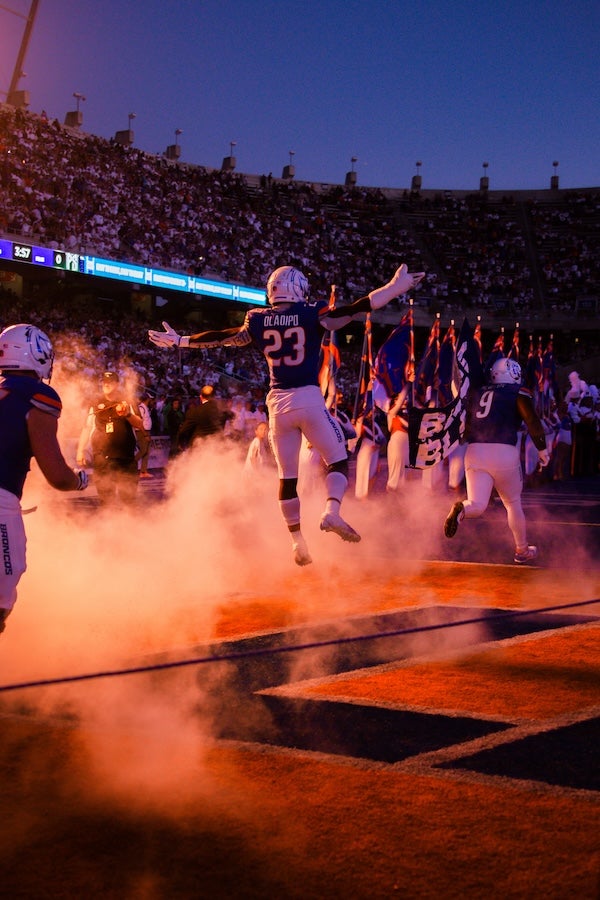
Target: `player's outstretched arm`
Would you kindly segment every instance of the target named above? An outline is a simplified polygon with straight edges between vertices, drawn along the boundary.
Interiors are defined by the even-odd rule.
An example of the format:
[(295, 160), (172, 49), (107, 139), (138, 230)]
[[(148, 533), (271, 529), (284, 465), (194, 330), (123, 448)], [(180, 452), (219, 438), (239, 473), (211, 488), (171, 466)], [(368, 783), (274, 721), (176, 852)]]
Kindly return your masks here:
[(385, 285), (370, 292), (368, 296), (369, 297), (372, 311), (382, 308), (392, 300), (408, 292), (418, 285), (424, 279), (425, 272), (409, 273), (406, 264), (402, 264), (396, 271), (391, 280)]
[(385, 285), (372, 291), (367, 295), (344, 307), (335, 307), (326, 311), (321, 319), (323, 326), (331, 330), (337, 330), (345, 326), (357, 315), (380, 309), (397, 297), (406, 293), (421, 282), (425, 276), (425, 272), (409, 273), (406, 264), (402, 264), (397, 270), (391, 280)]
[(240, 334), (241, 329), (237, 327), (219, 330), (208, 331), (187, 336), (181, 336), (166, 322), (162, 322), (164, 332), (149, 330), (148, 335), (151, 342), (162, 348), (177, 347), (182, 349), (189, 348), (208, 348), (226, 345), (230, 343), (239, 343), (234, 339)]

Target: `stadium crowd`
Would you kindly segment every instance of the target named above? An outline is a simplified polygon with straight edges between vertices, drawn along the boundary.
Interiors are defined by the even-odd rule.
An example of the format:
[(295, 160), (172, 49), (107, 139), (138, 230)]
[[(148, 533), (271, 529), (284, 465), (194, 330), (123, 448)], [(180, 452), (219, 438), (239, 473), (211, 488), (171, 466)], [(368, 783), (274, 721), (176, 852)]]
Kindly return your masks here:
[(534, 307), (573, 309), (579, 296), (598, 296), (600, 285), (600, 191), (553, 192), (552, 197), (510, 195), (491, 201), (488, 192), (426, 194), (349, 186), (318, 185), (286, 179), (258, 178), (173, 161), (63, 126), (58, 122), (6, 105), (0, 105), (0, 233), (38, 240), (42, 245), (199, 274), (261, 287), (273, 268), (290, 260), (310, 276), (314, 292), (322, 294), (335, 284), (344, 303), (385, 279), (396, 263), (399, 244), (410, 270), (428, 270), (431, 297), (444, 303), (486, 307), (496, 299), (508, 300), (516, 311)]
[[(578, 296), (598, 296), (600, 285), (600, 191), (566, 192), (549, 199), (504, 197), (491, 203), (485, 191), (462, 196), (443, 191), (434, 196), (353, 186), (314, 185), (289, 179), (258, 178), (176, 162), (68, 128), (53, 120), (0, 104), (0, 235), (46, 246), (197, 274), (254, 286), (264, 285), (272, 268), (291, 262), (308, 274), (313, 296), (327, 297), (333, 283), (342, 302), (348, 302), (387, 279), (398, 263), (398, 249), (411, 270), (428, 270), (427, 293), (416, 294), (415, 303), (448, 310), (490, 306), (497, 300), (507, 300), (516, 313), (534, 308), (574, 310)], [(223, 400), (235, 410), (238, 424), (229, 431), (239, 436), (241, 420), (249, 420), (243, 436), (250, 438), (263, 414), (267, 372), (261, 355), (251, 349), (186, 353), (158, 354), (147, 341), (147, 323), (134, 313), (105, 314), (91, 301), (72, 309), (57, 293), (36, 299), (37, 324), (53, 335), (64, 371), (94, 383), (103, 370), (117, 370), (134, 386), (137, 397), (151, 397), (154, 434), (169, 434), (169, 415), (174, 403), (183, 413), (204, 385), (216, 385)], [(345, 347), (337, 382), (347, 404), (351, 405), (358, 382), (360, 349)], [(22, 321), (29, 305), (3, 287), (0, 296), (3, 324)]]

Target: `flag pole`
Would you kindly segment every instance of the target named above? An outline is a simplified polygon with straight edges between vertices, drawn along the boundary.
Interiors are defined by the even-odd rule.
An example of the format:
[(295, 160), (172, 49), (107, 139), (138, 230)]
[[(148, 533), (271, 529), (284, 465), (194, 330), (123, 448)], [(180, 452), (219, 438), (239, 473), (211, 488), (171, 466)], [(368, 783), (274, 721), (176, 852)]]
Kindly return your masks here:
[(413, 305), (414, 301), (412, 297), (408, 299), (410, 314), (410, 336), (409, 359), (409, 371), (408, 380), (410, 383), (410, 391), (411, 397), (410, 406), (413, 407), (415, 398), (415, 375), (416, 363), (414, 345), (414, 316)]
[[(368, 342), (367, 333), (367, 323), (365, 323), (365, 329), (361, 354), (361, 362), (353, 412), (353, 424), (355, 424), (358, 418), (358, 409), (361, 393), (361, 388), (365, 373), (365, 366), (367, 355)], [(370, 314), (367, 312), (367, 319)]]

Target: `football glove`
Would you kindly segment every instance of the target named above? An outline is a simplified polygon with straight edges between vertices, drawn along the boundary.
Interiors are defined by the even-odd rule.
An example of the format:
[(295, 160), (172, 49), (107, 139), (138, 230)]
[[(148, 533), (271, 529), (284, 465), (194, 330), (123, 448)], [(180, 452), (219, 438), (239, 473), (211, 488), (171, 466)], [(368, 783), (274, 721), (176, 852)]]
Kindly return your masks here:
[(539, 464), (541, 468), (545, 468), (549, 464), (550, 458), (549, 450), (546, 449), (538, 451), (539, 457)]
[(189, 337), (181, 337), (167, 322), (163, 321), (162, 324), (165, 331), (161, 332), (149, 330), (148, 334), (150, 341), (160, 348), (178, 347), (189, 347)]
[(386, 305), (392, 300), (417, 286), (425, 276), (425, 272), (413, 273), (409, 273), (406, 264), (402, 264), (397, 270), (392, 279), (385, 285), (370, 292), (368, 296), (370, 300), (372, 310), (380, 309)]
[(74, 472), (78, 479), (78, 484), (76, 488), (77, 491), (85, 490), (88, 486), (88, 481), (89, 481), (87, 473), (85, 470), (79, 470), (75, 469)]

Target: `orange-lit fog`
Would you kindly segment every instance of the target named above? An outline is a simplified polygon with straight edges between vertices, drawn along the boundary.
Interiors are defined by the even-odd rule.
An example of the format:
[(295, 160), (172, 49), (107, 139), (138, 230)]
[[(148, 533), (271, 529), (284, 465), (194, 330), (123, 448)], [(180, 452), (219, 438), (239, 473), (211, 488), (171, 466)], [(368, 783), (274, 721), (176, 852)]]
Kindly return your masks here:
[[(409, 606), (429, 606), (429, 623), (436, 623), (435, 605), (543, 605), (544, 595), (537, 592), (532, 601), (525, 572), (499, 594), (497, 570), (460, 572), (444, 585), (444, 573), (421, 561), (443, 540), (439, 498), (432, 499), (419, 483), (407, 486), (416, 499), (398, 515), (398, 500), (380, 495), (360, 504), (348, 491), (343, 513), (363, 536), (360, 545), (343, 544), (335, 535), (320, 533), (318, 524), (324, 498), (318, 491), (302, 499), (303, 529), (315, 563), (303, 570), (293, 564), (291, 543), (278, 509), (276, 473), (247, 480), (242, 471), (243, 451), (235, 445), (215, 441), (182, 456), (170, 465), (164, 501), (143, 499), (134, 511), (74, 509), (73, 497), (51, 491), (34, 466), (21, 505), (38, 509), (25, 517), (29, 564), (0, 646), (0, 685), (145, 665), (165, 653), (171, 659), (195, 657), (204, 641), (295, 624), (327, 621)], [(89, 784), (106, 796), (137, 798), (136, 803), (175, 802), (183, 790), (208, 791), (201, 758), (211, 739), (211, 719), (202, 715), (202, 690), (219, 688), (205, 672), (201, 690), (195, 666), (167, 675), (117, 677), (2, 694), (3, 709), (76, 716), (92, 769)], [(57, 376), (55, 385), (65, 404), (58, 435), (64, 448), (76, 439), (85, 416), (84, 391)], [(413, 651), (420, 653), (455, 651), (465, 636), (450, 632), (415, 637)], [(320, 650), (311, 665), (304, 660), (292, 674), (294, 679), (318, 677), (331, 650)]]

